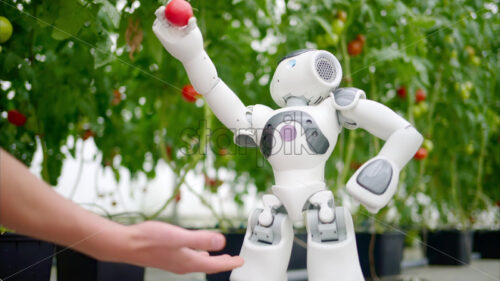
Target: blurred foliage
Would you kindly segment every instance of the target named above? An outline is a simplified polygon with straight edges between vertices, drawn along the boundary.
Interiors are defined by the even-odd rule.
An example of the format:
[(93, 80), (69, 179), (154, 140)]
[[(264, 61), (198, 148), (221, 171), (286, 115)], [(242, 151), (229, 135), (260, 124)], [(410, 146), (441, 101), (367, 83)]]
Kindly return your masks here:
[[(483, 209), (500, 200), (499, 64), (500, 20), (496, 1), (390, 1), (296, 0), (218, 1), (192, 0), (192, 5), (205, 39), (206, 49), (217, 67), (220, 76), (239, 96), (246, 105), (257, 104), (274, 105), (268, 90), (270, 79), (280, 57), (296, 49), (317, 47), (331, 51), (339, 58), (344, 69), (344, 86), (351, 85), (365, 90), (369, 98), (385, 103), (412, 122), (426, 138), (428, 157), (419, 161), (411, 161), (401, 176), (401, 187), (392, 206), (398, 210), (400, 224), (426, 223), (415, 218), (415, 213), (424, 214), (429, 204), (408, 204), (417, 193), (429, 198), (443, 214), (441, 221), (449, 224), (447, 212), (455, 212), (462, 224), (472, 221), (471, 211)], [(92, 137), (103, 155), (102, 165), (111, 168), (119, 180), (118, 166), (126, 167), (133, 176), (143, 172), (150, 178), (155, 177), (155, 165), (163, 158), (179, 176), (177, 189), (189, 170), (213, 152), (216, 168), (227, 167), (235, 171), (238, 179), (233, 183), (254, 184), (262, 192), (273, 184), (272, 170), (257, 150), (237, 148), (228, 133), (199, 100), (196, 104), (183, 100), (180, 89), (189, 82), (181, 64), (166, 53), (151, 30), (155, 9), (166, 1), (91, 0), (0, 0), (0, 15), (11, 20), (14, 30), (12, 38), (0, 47), (0, 80), (4, 81), (0, 93), (0, 145), (29, 166), (38, 142), (43, 150), (42, 177), (53, 185), (57, 183), (65, 156), (61, 149), (69, 140)], [(359, 165), (376, 154), (382, 143), (363, 131), (350, 131), (342, 134), (326, 172), (327, 181), (334, 191), (339, 189)], [(17, 127), (7, 121), (7, 111), (15, 109), (28, 117), (25, 126)], [(360, 55), (350, 56), (347, 45), (362, 34), (366, 40)], [(415, 96), (416, 89), (424, 89), (428, 98), (417, 104)], [(407, 90), (403, 99), (396, 92), (401, 86)], [(235, 193), (235, 201), (240, 202), (245, 190)], [(68, 150), (75, 156), (75, 143), (68, 143)], [(209, 127), (214, 134), (209, 138), (202, 137)], [(209, 178), (207, 188), (215, 192), (216, 187)], [(338, 19), (347, 16), (345, 23), (339, 27)], [(207, 141), (211, 143), (209, 152), (204, 149)]]

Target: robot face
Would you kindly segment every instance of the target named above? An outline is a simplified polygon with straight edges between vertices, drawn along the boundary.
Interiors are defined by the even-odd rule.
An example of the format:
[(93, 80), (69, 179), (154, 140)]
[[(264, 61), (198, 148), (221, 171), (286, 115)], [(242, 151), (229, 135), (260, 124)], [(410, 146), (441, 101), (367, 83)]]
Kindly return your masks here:
[(298, 50), (284, 57), (279, 63), (271, 82), (270, 89), (273, 100), (281, 107), (286, 106), (287, 99), (291, 97), (301, 97), (305, 99), (309, 105), (317, 104), (329, 96), (330, 92), (339, 86), (342, 78), (342, 71), (340, 63), (334, 55), (326, 51), (318, 50)]

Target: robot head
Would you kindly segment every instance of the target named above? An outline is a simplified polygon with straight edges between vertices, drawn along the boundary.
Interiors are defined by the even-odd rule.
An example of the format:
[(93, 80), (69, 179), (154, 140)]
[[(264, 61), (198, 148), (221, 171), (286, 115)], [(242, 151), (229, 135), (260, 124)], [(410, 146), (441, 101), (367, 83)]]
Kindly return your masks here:
[(341, 66), (337, 58), (329, 52), (321, 50), (311, 50), (307, 49), (293, 52), (284, 57), (279, 63), (271, 82), (270, 89), (273, 100), (281, 107), (285, 107), (288, 99), (291, 97), (303, 98), (309, 105), (317, 104), (329, 96), (330, 92), (339, 86), (342, 78), (342, 71)]

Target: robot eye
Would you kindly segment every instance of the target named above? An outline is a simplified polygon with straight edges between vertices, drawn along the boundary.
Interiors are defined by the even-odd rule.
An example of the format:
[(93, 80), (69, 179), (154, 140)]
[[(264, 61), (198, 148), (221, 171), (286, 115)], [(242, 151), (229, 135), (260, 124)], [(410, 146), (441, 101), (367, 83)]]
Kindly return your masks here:
[(287, 63), (291, 68), (295, 67), (296, 63), (296, 61), (297, 60), (293, 59), (287, 62)]

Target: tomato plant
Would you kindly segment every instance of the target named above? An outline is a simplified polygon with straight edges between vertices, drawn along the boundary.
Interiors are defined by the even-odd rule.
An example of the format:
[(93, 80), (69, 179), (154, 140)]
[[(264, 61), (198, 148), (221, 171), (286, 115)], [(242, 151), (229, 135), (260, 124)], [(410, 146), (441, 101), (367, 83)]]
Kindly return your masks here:
[[(431, 197), (439, 212), (441, 225), (467, 221), (466, 210), (482, 211), (500, 200), (499, 184), (500, 146), (498, 141), (500, 122), (498, 97), (500, 81), (498, 54), (500, 22), (496, 2), (491, 0), (431, 1), (305, 1), (287, 1), (284, 8), (276, 1), (193, 1), (185, 4), (192, 5), (205, 41), (205, 48), (217, 67), (219, 77), (239, 96), (245, 105), (263, 104), (276, 108), (269, 94), (269, 81), (280, 58), (291, 51), (306, 48), (326, 49), (338, 57), (343, 69), (343, 87), (351, 86), (364, 89), (368, 98), (385, 104), (409, 121), (434, 145), (424, 144), (429, 155), (420, 161), (411, 161), (403, 171), (400, 188), (393, 205), (402, 216), (398, 223), (409, 225), (425, 224), (424, 207), (409, 204), (411, 197), (419, 192)], [(13, 37), (2, 27), (0, 37), (8, 39), (0, 45), (0, 145), (26, 164), (30, 165), (38, 142), (42, 151), (42, 178), (51, 184), (57, 184), (64, 159), (76, 155), (74, 142), (84, 137), (88, 129), (102, 157), (101, 164), (114, 171), (118, 180), (123, 167), (134, 177), (144, 174), (150, 179), (156, 176), (155, 168), (159, 161), (165, 161), (176, 175), (175, 186), (179, 189), (188, 170), (202, 173), (210, 167), (216, 170), (229, 168), (236, 178), (226, 184), (245, 187), (233, 190), (234, 201), (240, 203), (251, 185), (263, 192), (273, 185), (272, 170), (257, 150), (238, 148), (232, 142), (232, 133), (223, 127), (192, 88), (182, 89), (190, 83), (182, 65), (167, 54), (151, 30), (155, 10), (167, 1), (98, 0), (7, 1), (0, 1), (0, 12), (12, 25)], [(342, 132), (325, 172), (326, 183), (334, 191), (343, 186), (359, 165), (378, 153), (384, 143), (361, 130)], [(27, 117), (22, 126), (13, 126), (8, 117), (9, 110), (16, 110)], [(183, 26), (189, 18), (189, 10), (178, 23)], [(425, 89), (425, 98), (419, 97), (417, 89)], [(211, 151), (225, 153), (210, 158)], [(196, 164), (211, 162), (200, 169)], [(467, 154), (468, 146), (475, 149)], [(206, 131), (214, 132), (207, 138)]]

